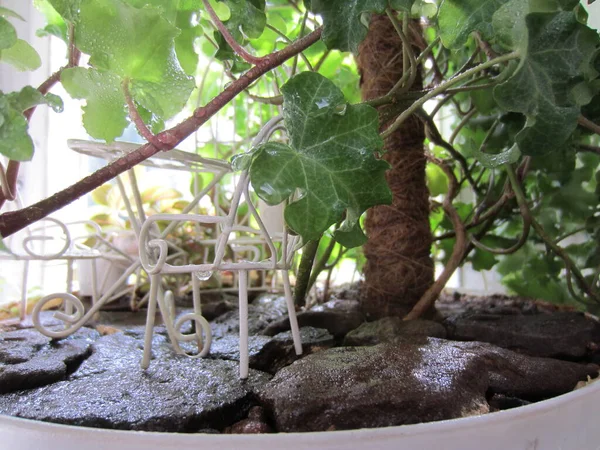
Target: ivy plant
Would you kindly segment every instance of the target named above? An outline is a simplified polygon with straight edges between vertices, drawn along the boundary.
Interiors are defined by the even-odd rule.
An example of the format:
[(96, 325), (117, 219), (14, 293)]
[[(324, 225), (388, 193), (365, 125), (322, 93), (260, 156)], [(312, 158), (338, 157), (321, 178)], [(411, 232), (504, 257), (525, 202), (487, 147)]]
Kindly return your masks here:
[[(452, 272), (467, 261), (477, 270), (498, 269), (511, 291), (600, 311), (600, 145), (599, 33), (587, 26), (587, 13), (578, 0), (133, 0), (33, 0), (48, 22), (37, 34), (65, 40), (67, 53), (64, 67), (39, 87), (27, 87), (20, 92), (0, 93), (0, 151), (8, 160), (0, 202), (11, 200), (20, 162), (36, 157), (27, 126), (36, 106), (46, 104), (60, 112), (61, 100), (48, 91), (59, 82), (70, 96), (83, 101), (83, 125), (91, 137), (109, 142), (119, 138), (131, 122), (148, 143), (62, 191), (21, 210), (0, 214), (0, 234), (6, 237), (53, 212), (159, 152), (169, 151), (213, 118), (233, 121), (238, 144), (225, 145), (217, 139), (197, 152), (233, 158), (236, 168), (248, 170), (255, 193), (270, 205), (285, 202), (286, 225), (306, 243), (305, 287), (315, 281), (309, 268), (331, 268), (331, 262), (366, 240), (360, 221), (367, 209), (393, 201), (384, 176), (390, 166), (382, 160), (384, 141), (412, 116), (427, 129), (428, 182), (432, 193), (430, 222), (434, 237), (433, 253), (447, 267), (414, 314), (433, 301)], [(353, 58), (360, 53), (373, 14), (387, 15), (403, 43), (404, 72), (392, 90), (361, 103), (358, 74)], [(18, 37), (12, 22), (23, 20), (16, 12), (0, 7), (0, 63), (12, 64), (17, 70), (36, 70), (41, 60), (30, 45)], [(268, 120), (282, 114), (286, 132), (255, 148), (244, 147)], [(420, 72), (424, 81), (424, 89), (413, 89)], [(170, 119), (189, 116), (173, 126)]]

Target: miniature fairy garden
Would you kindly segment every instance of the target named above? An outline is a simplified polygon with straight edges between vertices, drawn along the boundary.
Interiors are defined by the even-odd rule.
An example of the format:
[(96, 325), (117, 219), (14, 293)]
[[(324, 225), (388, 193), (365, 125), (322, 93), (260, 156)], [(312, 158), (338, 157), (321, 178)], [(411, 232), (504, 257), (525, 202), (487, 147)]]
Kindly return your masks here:
[[(66, 64), (41, 85), (0, 95), (0, 177), (0, 207), (13, 207), (0, 213), (1, 261), (32, 261), (61, 260), (67, 263), (67, 291), (29, 299), (24, 276), (22, 300), (7, 307), (0, 328), (0, 414), (45, 422), (108, 429), (194, 433), (270, 433), (324, 431), (396, 426), (490, 414), (554, 398), (594, 383), (600, 372), (600, 165), (600, 39), (580, 1), (463, 0), (171, 0), (35, 0), (48, 25), (37, 34), (65, 41)], [(69, 140), (71, 150), (104, 161), (101, 169), (34, 205), (19, 204), (19, 167), (34, 156), (35, 144), (28, 132), (38, 106), (47, 105), (60, 112), (64, 102), (50, 90), (59, 82), (70, 97), (83, 101), (83, 125), (91, 140)], [(11, 23), (24, 19), (16, 11), (0, 6), (0, 61), (22, 70), (36, 70), (42, 61)], [(464, 271), (498, 274), (511, 296), (465, 294), (445, 288), (455, 273)], [(89, 193), (98, 207), (82, 225), (83, 238), (49, 215)], [(141, 190), (139, 166), (175, 171), (190, 184), (190, 196), (158, 184)], [(40, 253), (33, 247), (52, 243), (47, 227), (31, 229), (45, 220), (64, 235), (57, 251)], [(347, 263), (362, 279), (339, 286), (333, 281)], [(131, 123), (143, 144), (124, 143), (121, 136)], [(73, 265), (89, 261), (89, 276)], [(102, 263), (116, 274), (98, 275)], [(192, 152), (177, 149), (194, 139)]]

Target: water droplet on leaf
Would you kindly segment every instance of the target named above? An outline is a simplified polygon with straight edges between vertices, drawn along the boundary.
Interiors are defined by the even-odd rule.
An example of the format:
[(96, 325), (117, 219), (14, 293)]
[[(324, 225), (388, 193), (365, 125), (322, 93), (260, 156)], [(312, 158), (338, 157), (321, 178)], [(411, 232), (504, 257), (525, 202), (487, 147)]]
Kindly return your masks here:
[(334, 113), (337, 115), (344, 116), (347, 110), (347, 104), (345, 103), (344, 104), (336, 105)]
[(329, 106), (330, 103), (329, 103), (328, 99), (324, 98), (321, 99), (314, 103), (320, 109)]

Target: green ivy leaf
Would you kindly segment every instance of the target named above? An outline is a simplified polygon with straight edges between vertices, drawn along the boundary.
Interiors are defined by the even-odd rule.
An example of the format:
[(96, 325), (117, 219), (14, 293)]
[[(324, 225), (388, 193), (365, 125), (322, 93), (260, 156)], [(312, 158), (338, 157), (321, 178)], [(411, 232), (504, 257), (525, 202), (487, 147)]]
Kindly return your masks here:
[[(264, 30), (267, 23), (265, 9), (265, 0), (219, 0), (230, 9), (230, 17), (223, 22), (226, 27), (235, 40), (242, 45), (246, 43), (248, 39), (255, 39), (260, 37)], [(216, 53), (216, 57), (222, 60), (230, 59), (234, 59), (234, 53), (231, 48), (225, 41), (218, 32), (217, 42), (220, 50)]]
[(378, 132), (378, 116), (376, 110), (366, 105), (347, 105), (342, 93), (331, 81), (316, 73), (306, 72), (295, 76), (283, 86), (285, 123), (291, 144), (268, 143), (256, 149), (250, 169), (251, 182), (258, 195), (269, 204), (279, 204), (299, 190), (300, 196), (286, 207), (285, 218), (289, 227), (301, 236), (305, 241), (318, 239), (322, 233), (346, 214), (345, 219), (340, 229), (342, 243), (353, 243), (360, 232), (359, 218), (366, 209), (374, 205), (391, 202), (391, 193), (383, 176), (389, 164), (376, 158), (374, 153), (382, 148), (382, 141)]
[(17, 40), (17, 36), (16, 31), (13, 25), (7, 20), (3, 17), (0, 17), (0, 50), (7, 49), (11, 47), (15, 44)]
[(526, 19), (527, 14), (532, 13), (536, 13), (566, 11), (572, 11), (575, 6), (579, 4), (579, 0), (510, 0), (501, 7), (494, 14), (492, 21), (495, 39), (506, 47), (514, 50), (519, 49), (526, 51), (528, 30)]
[(92, 137), (110, 142), (121, 135), (128, 123), (126, 119), (125, 99), (121, 87), (121, 81), (119, 77), (109, 72), (78, 67), (64, 70), (61, 76), (61, 81), (65, 89), (72, 97), (87, 100), (87, 104), (83, 108), (83, 123), (86, 130)]
[(497, 154), (488, 154), (477, 150), (473, 153), (476, 158), (484, 167), (492, 169), (501, 166), (505, 164), (510, 164), (514, 163), (518, 161), (521, 155), (519, 147), (516, 144), (504, 151)]
[(52, 6), (47, 0), (34, 0), (34, 5), (42, 14), (45, 17), (47, 25), (42, 29), (37, 30), (36, 34), (41, 37), (49, 35), (55, 36), (64, 41), (67, 42), (68, 38), (68, 31), (66, 22), (63, 18)]
[(62, 102), (60, 98), (53, 94), (42, 95), (38, 90), (30, 86), (26, 86), (21, 91), (5, 94), (0, 91), (0, 153), (11, 159), (21, 161), (26, 161), (32, 158), (34, 151), (33, 143), (28, 133), (28, 124), (22, 113), (35, 105), (46, 104), (58, 111), (62, 111)]
[(367, 29), (363, 21), (363, 15), (367, 13), (383, 13), (388, 6), (392, 8), (410, 12), (415, 0), (312, 0), (307, 7), (322, 17), (324, 26), (322, 38), (328, 48), (357, 53), (359, 45), (366, 37)]
[(389, 0), (389, 5), (392, 9), (405, 11), (410, 12), (413, 6), (413, 3), (415, 3), (415, 0)]
[(78, 18), (82, 1), (83, 0), (47, 0), (57, 12), (67, 21), (71, 22), (75, 22)]
[(438, 17), (441, 40), (445, 47), (454, 49), (458, 49), (465, 45), (470, 34), (475, 31), (479, 31), (485, 39), (490, 39), (493, 35), (492, 21), (494, 13), (509, 0), (444, 0), (440, 7)]
[(203, 27), (200, 25), (194, 25), (192, 20), (195, 15), (194, 11), (184, 11), (178, 13), (177, 20), (177, 26), (181, 31), (180, 35), (175, 38), (175, 48), (178, 59), (185, 73), (192, 76), (196, 73), (199, 59), (198, 54), (195, 49), (195, 43), (203, 34)]
[(230, 11), (230, 17), (225, 23), (226, 26), (233, 35), (236, 40), (246, 37), (251, 39), (260, 37), (266, 25), (265, 0), (220, 0), (226, 4)]
[(357, 225), (352, 227), (349, 231), (337, 230), (333, 235), (334, 239), (339, 243), (345, 247), (350, 248), (358, 247), (363, 245), (367, 242), (367, 238), (360, 226)]
[(154, 8), (160, 12), (161, 16), (169, 22), (175, 24), (179, 7), (178, 0), (123, 0), (128, 4), (138, 9), (140, 9), (148, 6)]
[(32, 158), (34, 151), (33, 143), (27, 132), (28, 124), (21, 112), (12, 107), (7, 96), (3, 94), (0, 97), (0, 153), (10, 159), (20, 161), (26, 161)]
[(0, 50), (0, 62), (9, 64), (19, 71), (31, 71), (41, 67), (41, 60), (39, 55), (33, 47), (24, 40), (18, 39), (12, 47), (4, 50)]
[[(485, 251), (476, 248), (473, 252), (468, 259), (471, 262), (473, 270), (478, 271), (484, 271), (491, 270), (499, 260), (493, 255), (495, 254)], [(490, 239), (483, 239), (483, 244), (490, 246)]]
[(24, 22), (24, 18), (20, 15), (14, 11), (8, 8), (0, 6), (0, 17), (9, 17), (16, 18)]
[(38, 89), (31, 86), (26, 86), (20, 91), (7, 94), (6, 97), (8, 98), (12, 108), (22, 113), (34, 106), (45, 104), (51, 107), (56, 112), (63, 112), (63, 103), (61, 98), (54, 94), (49, 93), (45, 95), (41, 94)]
[[(72, 72), (67, 79), (70, 84), (67, 90), (80, 98), (88, 100), (84, 124), (91, 136), (111, 140), (120, 135), (127, 123), (123, 115), (125, 100), (121, 90), (121, 82), (127, 82), (135, 102), (157, 117), (157, 123), (170, 118), (183, 108), (194, 86), (193, 79), (182, 70), (175, 51), (175, 39), (179, 34), (179, 29), (163, 17), (164, 10), (150, 6), (137, 8), (121, 0), (82, 0), (76, 30), (76, 40), (80, 49), (90, 55), (90, 63), (96, 68), (94, 72)], [(105, 113), (115, 113), (115, 118), (105, 117)], [(105, 84), (92, 85), (94, 79)], [(80, 89), (75, 85), (78, 81), (83, 83)]]
[(596, 33), (577, 21), (574, 12), (559, 12), (557, 13), (535, 13), (527, 15), (526, 20), (528, 31), (526, 53), (522, 54), (522, 60), (516, 72), (506, 81), (494, 89), (494, 95), (500, 107), (506, 110), (522, 113), (528, 118), (525, 127), (515, 138), (522, 153), (528, 155), (544, 155), (562, 147), (575, 129), (580, 111), (580, 105), (576, 104), (570, 92), (579, 80), (583, 79), (582, 71), (590, 62), (596, 51), (599, 41)]
[(3, 238), (0, 235), (0, 252), (5, 253), (11, 253), (9, 249), (4, 242)]

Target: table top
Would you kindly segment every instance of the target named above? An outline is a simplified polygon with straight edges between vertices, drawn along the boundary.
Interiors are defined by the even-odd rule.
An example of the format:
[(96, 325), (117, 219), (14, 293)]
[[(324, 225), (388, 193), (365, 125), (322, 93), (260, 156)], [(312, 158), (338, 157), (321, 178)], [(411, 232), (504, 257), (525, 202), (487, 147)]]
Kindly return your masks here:
[[(177, 149), (175, 149), (165, 152), (160, 152), (139, 164), (151, 167), (190, 172), (231, 172), (231, 165), (227, 162), (222, 160), (202, 157), (199, 155)], [(145, 144), (125, 142), (114, 142), (109, 144), (101, 142), (75, 139), (70, 139), (66, 142), (69, 148), (81, 154), (101, 158), (110, 161), (117, 159), (135, 150)]]

